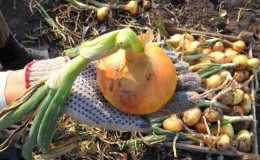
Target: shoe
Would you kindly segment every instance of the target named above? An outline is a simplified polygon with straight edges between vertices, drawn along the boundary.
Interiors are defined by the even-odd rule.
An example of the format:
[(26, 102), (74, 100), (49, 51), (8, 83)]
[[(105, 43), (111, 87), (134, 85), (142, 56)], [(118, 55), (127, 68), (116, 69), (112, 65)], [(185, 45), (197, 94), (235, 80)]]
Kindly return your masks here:
[(30, 56), (30, 61), (35, 60), (40, 60), (49, 59), (49, 56), (47, 47), (43, 47), (45, 48), (40, 48), (36, 49), (35, 47), (35, 49), (31, 48), (25, 48), (25, 49), (28, 53)]
[(26, 48), (24, 47), (25, 52), (16, 55), (18, 56), (14, 59), (6, 61), (2, 61), (2, 70), (16, 70), (24, 68), (28, 63), (34, 60), (40, 60), (49, 59), (49, 56), (47, 47), (43, 48)]

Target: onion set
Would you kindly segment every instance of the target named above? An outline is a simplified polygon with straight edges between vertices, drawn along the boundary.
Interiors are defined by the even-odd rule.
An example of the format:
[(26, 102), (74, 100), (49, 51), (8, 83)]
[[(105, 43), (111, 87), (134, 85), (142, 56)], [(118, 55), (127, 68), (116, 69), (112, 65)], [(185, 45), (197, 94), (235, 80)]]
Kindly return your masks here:
[(218, 149), (221, 150), (226, 150), (230, 148), (231, 144), (231, 139), (229, 135), (225, 134), (221, 134), (218, 139), (217, 141), (217, 145), (216, 143)]
[(199, 107), (195, 107), (193, 108), (188, 110), (184, 112), (183, 113), (182, 119), (184, 123), (188, 126), (192, 126), (198, 122), (201, 117), (202, 113), (200, 108)]
[(241, 152), (249, 152), (252, 147), (252, 143), (253, 141), (252, 136), (252, 132), (251, 134), (248, 130), (242, 129), (244, 130), (240, 130), (237, 134), (234, 139), (234, 141), (232, 141), (232, 143), (237, 150)]
[(162, 124), (164, 129), (170, 131), (177, 132), (181, 132), (179, 131), (183, 130), (184, 126), (183, 121), (177, 117), (178, 116), (174, 114), (164, 120)]
[[(232, 149), (231, 145), (235, 147), (242, 152), (249, 152), (252, 144), (252, 135), (243, 130), (249, 129), (254, 119), (253, 115), (250, 115), (253, 106), (253, 102), (248, 85), (254, 75), (256, 82), (256, 88), (258, 88), (257, 72), (259, 69), (260, 62), (258, 58), (251, 58), (245, 54), (246, 45), (244, 41), (240, 40), (233, 42), (231, 42), (221, 38), (214, 38), (208, 39), (200, 35), (198, 36), (194, 36), (186, 33), (182, 34), (176, 33), (169, 38), (166, 42), (172, 46), (174, 51), (180, 52), (180, 59), (189, 63), (189, 70), (194, 73), (196, 73), (200, 76), (202, 84), (201, 87), (197, 87), (196, 90), (201, 93), (201, 98), (198, 106), (183, 112), (181, 119), (185, 126), (184, 129), (178, 130), (178, 134), (182, 135), (189, 143), (191, 139), (196, 145), (204, 145), (215, 148), (221, 151)], [(154, 133), (176, 136), (173, 132), (163, 131), (158, 123), (157, 129), (153, 130)], [(245, 132), (244, 143), (243, 137)]]

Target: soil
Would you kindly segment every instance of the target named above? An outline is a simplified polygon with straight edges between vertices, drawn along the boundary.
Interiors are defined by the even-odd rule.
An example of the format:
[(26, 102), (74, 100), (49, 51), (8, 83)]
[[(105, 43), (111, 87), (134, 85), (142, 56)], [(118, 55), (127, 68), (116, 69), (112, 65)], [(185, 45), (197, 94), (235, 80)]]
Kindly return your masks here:
[[(260, 3), (256, 0), (198, 0), (194, 1), (190, 0), (177, 0), (173, 1), (167, 0), (154, 0), (156, 8), (148, 10), (140, 9), (140, 13), (136, 16), (129, 16), (129, 14), (123, 11), (113, 11), (108, 20), (101, 22), (96, 21), (91, 15), (93, 12), (78, 10), (72, 10), (65, 15), (66, 7), (64, 4), (69, 5), (65, 2), (56, 0), (40, 2), (52, 19), (55, 19), (55, 15), (65, 16), (69, 15), (71, 19), (78, 18), (78, 24), (88, 28), (87, 32), (81, 36), (83, 32), (83, 27), (79, 28), (73, 28), (74, 23), (67, 21), (63, 21), (67, 28), (68, 28), (74, 31), (70, 33), (76, 33), (65, 38), (57, 34), (54, 28), (49, 25), (40, 13), (29, 0), (18, 1), (14, 0), (0, 0), (0, 8), (11, 30), (18, 41), (28, 47), (33, 47), (48, 46), (50, 57), (57, 57), (62, 50), (78, 45), (83, 40), (89, 39), (98, 34), (119, 28), (129, 25), (138, 26), (134, 29), (139, 30), (142, 28), (149, 27), (156, 30), (156, 25), (150, 19), (155, 12), (157, 13), (162, 20), (172, 24), (177, 27), (196, 30), (206, 32), (237, 36), (242, 32), (247, 32), (249, 36), (247, 36), (251, 43), (253, 48), (253, 55), (260, 58), (260, 47), (259, 34), (260, 30), (255, 29), (260, 26)], [(259, 100), (257, 99), (256, 109), (257, 111), (257, 119), (260, 118)], [(199, 158), (205, 159), (205, 155), (198, 156), (194, 153), (190, 152), (189, 155)], [(109, 2), (112, 3), (117, 2), (114, 0)], [(258, 138), (260, 135), (260, 129), (258, 132)], [(152, 159), (149, 153), (147, 157)], [(67, 33), (65, 29), (63, 33)], [(68, 39), (71, 37), (70, 42)], [(259, 123), (257, 123), (259, 128)]]

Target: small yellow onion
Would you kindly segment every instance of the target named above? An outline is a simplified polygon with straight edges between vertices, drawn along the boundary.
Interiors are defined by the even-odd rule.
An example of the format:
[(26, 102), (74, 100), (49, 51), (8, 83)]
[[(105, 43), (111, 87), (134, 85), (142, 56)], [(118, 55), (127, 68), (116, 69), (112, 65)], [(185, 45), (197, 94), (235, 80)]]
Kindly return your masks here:
[(236, 135), (234, 139), (234, 142), (233, 142), (238, 151), (243, 152), (249, 152), (251, 150), (253, 141), (252, 135), (253, 137), (252, 132), (251, 134), (248, 130), (242, 129), (244, 130), (240, 130)]
[(222, 83), (222, 79), (220, 75), (217, 74), (213, 74), (215, 75), (212, 75), (208, 78), (206, 80), (206, 84), (208, 89), (213, 89), (218, 87), (221, 86)]
[(215, 52), (215, 51), (219, 51), (223, 52), (224, 50), (224, 44), (220, 41), (219, 41), (215, 43), (211, 46), (212, 51)]
[[(195, 130), (199, 133), (207, 133), (207, 128), (205, 122), (204, 124), (204, 119), (201, 117), (198, 122), (194, 125)], [(209, 121), (208, 123), (207, 121), (207, 125), (210, 125)]]
[(167, 130), (175, 132), (181, 132), (179, 131), (183, 130), (184, 126), (183, 121), (180, 119), (174, 114), (164, 120), (163, 123), (163, 127), (166, 131)]
[(238, 83), (241, 83), (245, 81), (249, 78), (250, 74), (247, 70), (243, 70), (241, 71), (235, 71), (233, 77)]
[(244, 91), (241, 89), (236, 88), (236, 89), (233, 90), (233, 98), (231, 103), (229, 104), (232, 105), (236, 105), (240, 103), (243, 99), (244, 97)]
[(103, 8), (99, 8), (97, 11), (97, 17), (98, 21), (102, 22), (106, 19), (107, 19), (108, 16), (110, 12), (110, 9), (107, 7), (101, 7)]
[(207, 54), (207, 55), (211, 53), (212, 51), (212, 49), (208, 48), (204, 48), (202, 51), (203, 54)]
[(233, 98), (233, 96), (232, 91), (228, 91), (224, 93), (219, 96), (218, 101), (226, 105), (228, 105), (232, 102)]
[(187, 41), (193, 42), (195, 39), (193, 35), (186, 33), (184, 35), (184, 40), (189, 40)]
[(224, 54), (225, 52), (225, 54), (227, 57), (227, 62), (232, 62), (232, 61), (239, 53), (231, 48), (226, 48)]
[(133, 0), (129, 2), (127, 3), (129, 4), (124, 5), (122, 9), (129, 12), (131, 14), (129, 15), (134, 15), (138, 14), (138, 6), (137, 1)]
[(246, 68), (248, 64), (248, 57), (245, 55), (240, 55), (242, 54), (238, 55), (235, 57), (234, 57), (232, 62), (236, 64), (236, 66), (234, 66), (234, 69), (238, 70), (242, 70), (246, 69)]
[(177, 48), (183, 40), (184, 38), (185, 37), (181, 34), (175, 34), (171, 36), (170, 39), (167, 40), (167, 41), (172, 47)]
[(246, 45), (244, 41), (240, 40), (239, 40), (235, 42), (233, 42), (231, 47), (236, 51), (239, 52), (239, 53), (244, 51), (246, 47)]
[[(232, 140), (235, 134), (234, 131), (233, 126), (232, 124), (228, 124), (221, 126), (219, 132), (219, 134), (227, 134)], [(215, 127), (210, 130), (212, 135), (217, 135), (218, 131), (218, 127)]]
[(223, 80), (222, 80), (223, 82), (226, 78), (231, 77), (231, 75), (230, 71), (226, 70), (221, 70), (218, 72), (218, 76), (219, 74)]
[(143, 8), (146, 9), (150, 9), (151, 8), (151, 4), (149, 0), (143, 0)]
[(219, 137), (218, 141), (217, 139), (217, 144), (216, 145), (219, 150), (226, 150), (230, 148), (231, 143), (230, 143), (231, 141), (230, 137), (226, 134), (221, 134)]
[(258, 69), (260, 64), (260, 60), (257, 58), (252, 58), (247, 61), (248, 67), (250, 69), (254, 76), (255, 80), (255, 85), (256, 87), (254, 88), (258, 89), (259, 85), (258, 77), (257, 73), (257, 69)]
[(247, 63), (249, 68), (258, 69), (260, 64), (260, 60), (257, 58), (252, 58), (248, 59)]
[(182, 119), (184, 123), (188, 126), (192, 126), (198, 122), (201, 117), (201, 115), (202, 113), (200, 108), (199, 107), (195, 107), (193, 108), (188, 110), (183, 113), (183, 115)]
[(227, 56), (223, 53), (225, 52), (218, 51), (214, 51), (216, 52), (211, 52), (209, 55), (210, 58), (212, 58), (212, 62), (213, 61), (217, 63), (221, 63), (222, 64), (227, 63)]
[(222, 111), (220, 109), (213, 107), (209, 107), (207, 108), (203, 111), (203, 115), (206, 119), (208, 122), (216, 122), (221, 119), (222, 115)]
[(241, 103), (240, 104), (242, 108), (244, 113), (247, 114), (249, 114), (252, 109), (252, 103), (251, 96), (249, 94), (245, 93), (243, 97), (243, 99)]
[(200, 42), (196, 41), (191, 41), (193, 42), (189, 41), (191, 43), (185, 43), (184, 48), (184, 54), (187, 55), (188, 55), (200, 52), (202, 51), (202, 46)]

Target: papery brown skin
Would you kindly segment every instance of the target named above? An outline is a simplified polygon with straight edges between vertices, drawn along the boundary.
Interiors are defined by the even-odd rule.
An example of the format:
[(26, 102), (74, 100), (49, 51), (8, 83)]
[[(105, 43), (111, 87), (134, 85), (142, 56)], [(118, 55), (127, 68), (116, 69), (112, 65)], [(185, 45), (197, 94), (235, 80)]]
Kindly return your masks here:
[(176, 87), (177, 79), (175, 67), (163, 49), (152, 43), (149, 43), (144, 49), (144, 53), (127, 53), (125, 50), (121, 49), (117, 52), (97, 62), (97, 82), (100, 89), (105, 98), (115, 107), (120, 110), (127, 113), (141, 115), (152, 113), (162, 108), (172, 97)]

